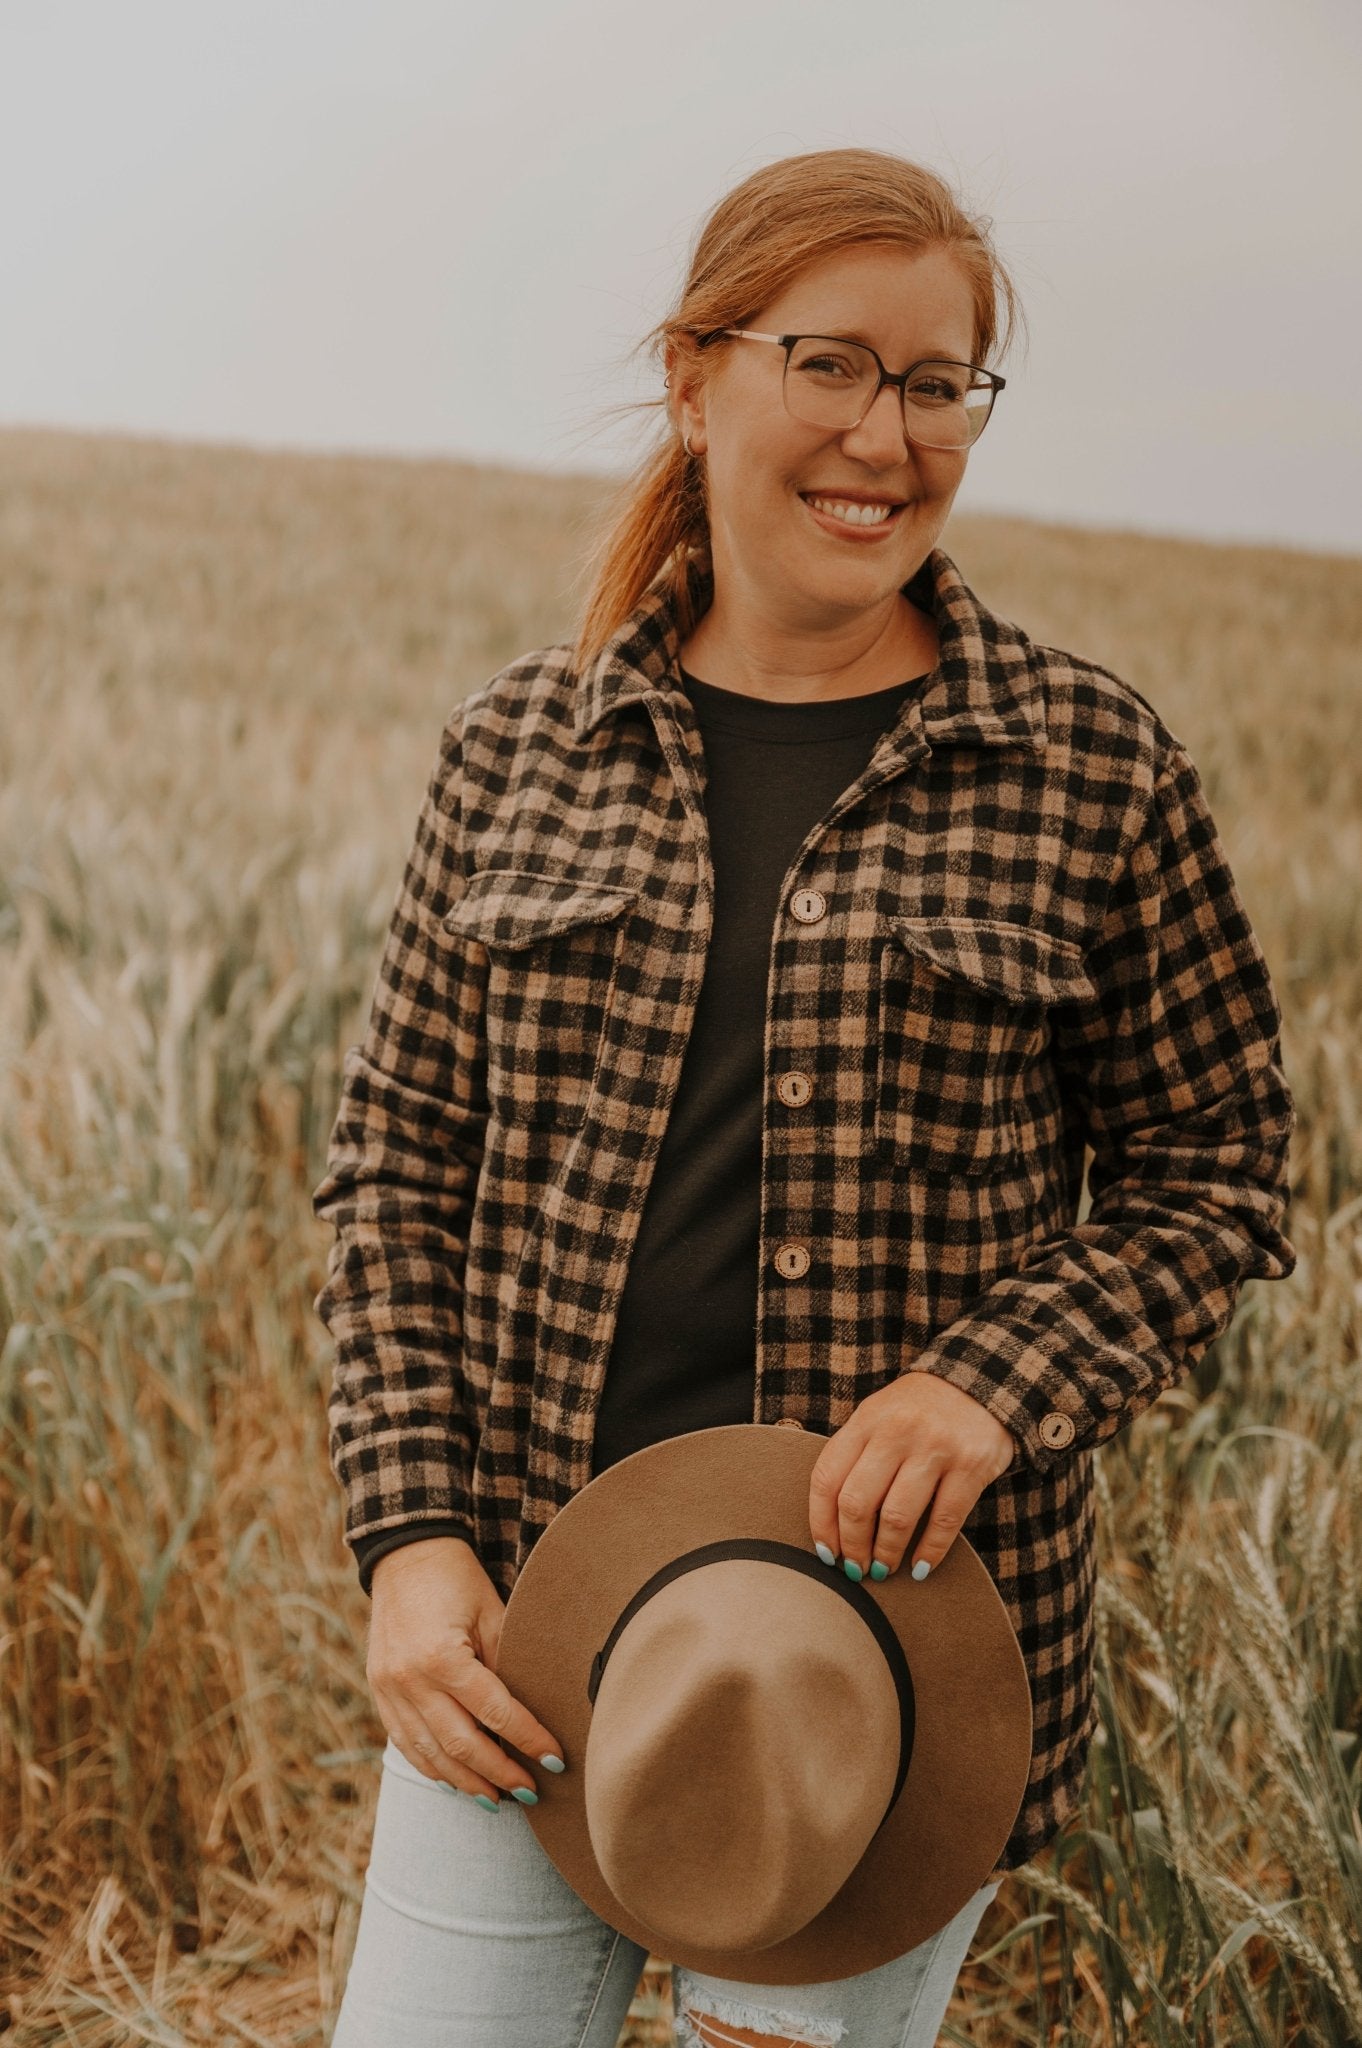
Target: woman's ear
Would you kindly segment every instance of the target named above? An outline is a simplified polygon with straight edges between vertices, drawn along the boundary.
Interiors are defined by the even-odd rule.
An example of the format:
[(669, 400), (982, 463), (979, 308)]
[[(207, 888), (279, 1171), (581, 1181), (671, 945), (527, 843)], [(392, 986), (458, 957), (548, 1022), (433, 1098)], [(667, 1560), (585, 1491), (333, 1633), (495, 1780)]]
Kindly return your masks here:
[(669, 336), (664, 353), (664, 359), (668, 392), (668, 417), (677, 435), (683, 442), (690, 439), (692, 453), (701, 453), (703, 446), (703, 389), (695, 375), (693, 362), (688, 351), (682, 350)]

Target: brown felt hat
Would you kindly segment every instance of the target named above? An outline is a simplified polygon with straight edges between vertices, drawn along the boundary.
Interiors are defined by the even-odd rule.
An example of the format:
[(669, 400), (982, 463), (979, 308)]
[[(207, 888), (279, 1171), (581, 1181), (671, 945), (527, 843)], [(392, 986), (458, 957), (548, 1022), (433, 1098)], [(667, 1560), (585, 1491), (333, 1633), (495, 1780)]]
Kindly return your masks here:
[(505, 1607), (496, 1674), (559, 1739), (568, 1769), (558, 1776), (533, 1772), (534, 1760), (502, 1742), (537, 1777), (540, 1799), (524, 1815), (568, 1885), (604, 1920), (666, 1962), (744, 1982), (801, 1984), (861, 1974), (905, 1953), (940, 1930), (982, 1886), (997, 1863), (1024, 1796), (1032, 1748), (1031, 1700), (1021, 1649), (1001, 1598), (980, 1557), (961, 1534), (926, 1581), (915, 1582), (904, 1564), (883, 1581), (854, 1581), (816, 1557), (808, 1524), (809, 1476), (828, 1437), (795, 1426), (742, 1424), (692, 1431), (647, 1447), (601, 1472), (558, 1512), (526, 1558)]

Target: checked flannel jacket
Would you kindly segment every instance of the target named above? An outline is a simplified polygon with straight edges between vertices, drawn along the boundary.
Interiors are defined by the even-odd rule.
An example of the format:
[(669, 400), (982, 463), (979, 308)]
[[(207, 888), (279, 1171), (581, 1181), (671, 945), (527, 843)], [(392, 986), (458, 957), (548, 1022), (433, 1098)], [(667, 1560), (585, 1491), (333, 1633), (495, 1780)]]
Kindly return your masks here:
[[(1101, 666), (1039, 643), (983, 606), (939, 548), (904, 589), (937, 618), (940, 662), (791, 860), (770, 934), (754, 1419), (834, 1434), (869, 1393), (906, 1371), (936, 1372), (988, 1407), (1017, 1440), (1012, 1467), (984, 1490), (963, 1529), (996, 1582), (1020, 1642), (1033, 1696), (1033, 1760), (1025, 1798), (995, 1876), (1036, 1855), (1077, 1805), (1096, 1710), (1092, 1669), (1095, 1560), (1092, 1453), (1174, 1385), (1228, 1322), (1245, 1279), (1285, 1277), (1296, 1261), (1283, 1229), (1294, 1105), (1279, 1060), (1280, 1011), (1189, 755), (1148, 702)], [(503, 1597), (552, 1516), (589, 1480), (592, 1431), (617, 1305), (704, 974), (712, 899), (702, 743), (679, 676), (676, 614), (659, 581), (582, 674), (563, 644), (518, 657), (454, 707), (445, 729), (396, 899), (363, 1040), (345, 1052), (341, 1100), (314, 1209), (336, 1232), (316, 1309), (336, 1340), (329, 1441), (351, 1541), (416, 1521), (451, 1522), (466, 1534)], [(791, 1105), (775, 1085), (791, 1069), (813, 1081)], [(702, 610), (713, 588), (698, 556), (687, 567)]]

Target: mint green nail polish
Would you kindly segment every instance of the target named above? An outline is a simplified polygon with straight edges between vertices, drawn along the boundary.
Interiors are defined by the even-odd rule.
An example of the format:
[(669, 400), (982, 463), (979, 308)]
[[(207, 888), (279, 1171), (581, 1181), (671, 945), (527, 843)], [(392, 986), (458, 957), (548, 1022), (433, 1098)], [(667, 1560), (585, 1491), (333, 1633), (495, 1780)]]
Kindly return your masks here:
[(846, 1559), (844, 1563), (844, 1570), (847, 1576), (856, 1582), (860, 1582), (864, 1575), (862, 1568), (852, 1560)]
[(494, 1812), (499, 1811), (499, 1802), (486, 1795), (479, 1794), (474, 1796), (476, 1802), (482, 1805), (488, 1810)]
[(876, 1581), (881, 1581), (889, 1575), (889, 1568), (882, 1561), (874, 1560), (870, 1569), (870, 1577)]
[(815, 1544), (816, 1553), (821, 1561), (828, 1566), (833, 1566), (837, 1563), (835, 1553), (825, 1544), (820, 1541)]
[(538, 1803), (538, 1793), (528, 1788), (512, 1788), (512, 1795), (515, 1799), (523, 1804), (531, 1804)]
[(920, 1582), (928, 1576), (931, 1566), (927, 1560), (919, 1560), (912, 1568), (912, 1575), (913, 1579)]
[(539, 1758), (541, 1766), (555, 1773), (560, 1773), (567, 1767), (564, 1760), (550, 1753), (547, 1753)]

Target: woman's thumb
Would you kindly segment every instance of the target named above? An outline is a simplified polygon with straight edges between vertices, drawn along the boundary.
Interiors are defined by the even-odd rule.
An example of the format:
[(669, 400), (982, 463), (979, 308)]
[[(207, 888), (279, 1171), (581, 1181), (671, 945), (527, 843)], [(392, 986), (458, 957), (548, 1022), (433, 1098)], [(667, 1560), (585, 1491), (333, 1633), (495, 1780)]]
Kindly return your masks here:
[(479, 1649), (479, 1658), (486, 1668), (495, 1673), (505, 1607), (495, 1589), (490, 1589), (483, 1599), (476, 1614), (475, 1625)]

